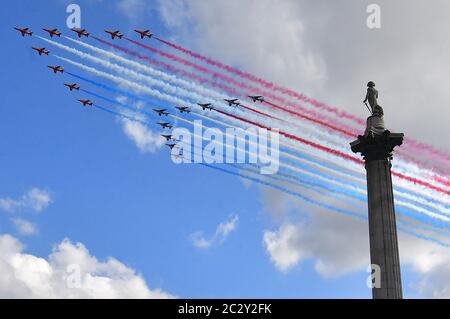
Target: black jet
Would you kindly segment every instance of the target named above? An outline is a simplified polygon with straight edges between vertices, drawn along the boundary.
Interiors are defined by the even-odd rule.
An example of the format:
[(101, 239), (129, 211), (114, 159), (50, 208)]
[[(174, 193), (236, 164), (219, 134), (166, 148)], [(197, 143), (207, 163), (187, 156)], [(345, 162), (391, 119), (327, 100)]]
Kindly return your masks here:
[(84, 105), (82, 106), (93, 106), (93, 102), (91, 100), (87, 99), (84, 100), (82, 99), (77, 100), (82, 104)]
[(177, 144), (173, 143), (167, 143), (166, 146), (168, 146), (171, 150), (177, 147)]
[(143, 38), (148, 37), (150, 39), (153, 35), (154, 34), (149, 31), (151, 30), (143, 30), (135, 29), (134, 31), (140, 34), (141, 39), (145, 39)]
[(117, 31), (105, 30), (106, 33), (110, 34), (112, 39), (114, 40), (117, 37), (121, 39), (122, 39), (123, 36), (124, 35), (119, 32), (121, 31)]
[(167, 142), (172, 141), (170, 140), (174, 140), (174, 139), (173, 135), (168, 135), (162, 134), (164, 135), (160, 135), (165, 138)]
[(70, 30), (74, 31), (73, 32), (77, 33), (78, 37), (81, 38), (83, 36), (89, 37), (90, 34), (86, 29), (74, 28)]
[(59, 29), (54, 28), (56, 29), (46, 29), (44, 28), (43, 30), (49, 33), (50, 37), (56, 36), (59, 37), (61, 36), (61, 32), (59, 31), (57, 30)]
[(161, 126), (164, 130), (164, 128), (168, 128), (170, 129), (174, 127), (169, 123), (167, 122), (158, 122), (157, 124)]
[(27, 36), (25, 35), (32, 36), (33, 32), (28, 28), (20, 28), (14, 27), (14, 29), (20, 32), (23, 37)]
[(156, 114), (157, 112), (159, 116), (165, 115), (165, 116), (169, 115), (169, 114), (166, 109), (153, 109), (154, 112), (155, 110)]
[(255, 102), (264, 102), (264, 97), (262, 96), (255, 96), (249, 95), (248, 97), (252, 99), (254, 103)]
[(80, 88), (80, 86), (75, 83), (72, 84), (68, 83), (64, 83), (64, 86), (68, 87), (71, 90), (69, 91), (77, 90), (77, 92)]
[(232, 105), (239, 106), (240, 104), (240, 103), (238, 99), (225, 99), (223, 100), (227, 102), (229, 106), (234, 106)]
[(179, 107), (174, 107), (180, 111), (180, 113), (186, 112), (184, 113), (190, 113), (191, 111), (188, 107), (178, 106)]
[(199, 105), (204, 110), (208, 109), (209, 110), (213, 110), (212, 104), (211, 103), (207, 103), (203, 104), (198, 103), (197, 105)]
[(49, 55), (50, 51), (44, 48), (42, 48), (32, 47), (33, 50), (37, 51), (40, 56), (43, 54), (48, 55)]
[(63, 68), (60, 66), (53, 66), (49, 65), (48, 68), (52, 69), (55, 74), (59, 72), (62, 73), (64, 72), (64, 68)]

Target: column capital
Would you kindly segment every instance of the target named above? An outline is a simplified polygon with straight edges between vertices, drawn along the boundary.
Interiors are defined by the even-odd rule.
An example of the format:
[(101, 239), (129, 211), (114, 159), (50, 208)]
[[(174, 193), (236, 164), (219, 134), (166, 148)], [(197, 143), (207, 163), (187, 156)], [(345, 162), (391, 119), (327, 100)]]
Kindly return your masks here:
[(392, 153), (395, 147), (402, 145), (404, 134), (402, 133), (393, 133), (384, 128), (384, 123), (382, 117), (372, 116), (367, 119), (367, 127), (364, 135), (359, 135), (357, 140), (350, 143), (351, 149), (354, 153), (361, 153), (365, 161), (392, 159)]

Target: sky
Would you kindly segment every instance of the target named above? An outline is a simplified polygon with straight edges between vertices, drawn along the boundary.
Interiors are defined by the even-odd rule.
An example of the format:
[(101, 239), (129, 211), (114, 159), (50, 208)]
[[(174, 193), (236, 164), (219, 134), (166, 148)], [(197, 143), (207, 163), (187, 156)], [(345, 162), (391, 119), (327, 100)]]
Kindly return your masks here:
[[(337, 216), (278, 191), (199, 165), (175, 165), (159, 138), (157, 126), (152, 130), (94, 109), (81, 108), (75, 100), (82, 93), (69, 93), (59, 76), (53, 76), (45, 66), (60, 63), (53, 56), (39, 57), (29, 47), (44, 45), (36, 38), (22, 38), (12, 27), (27, 26), (43, 37), (42, 27), (56, 27), (66, 33), (66, 7), (72, 1), (7, 1), (0, 13), (1, 60), (0, 155), (0, 297), (191, 298), (371, 298), (371, 290), (365, 286), (369, 259), (367, 222), (344, 216)], [(389, 127), (400, 128), (405, 134), (449, 152), (448, 73), (449, 64), (447, 54), (450, 44), (446, 33), (450, 23), (446, 17), (450, 4), (445, 1), (395, 1), (380, 1), (382, 29), (369, 30), (365, 24), (368, 1), (301, 1), (247, 0), (243, 1), (123, 0), (116, 1), (80, 0), (82, 27), (99, 36), (105, 28), (118, 29), (131, 38), (134, 28), (150, 29), (159, 36), (211, 57), (302, 92), (361, 117), (367, 116), (361, 102), (368, 78), (377, 83)], [(450, 297), (449, 249), (401, 233), (400, 249), (404, 295), (409, 298)], [(82, 287), (68, 288), (72, 265), (80, 265), (83, 281)], [(155, 102), (155, 106), (165, 107), (164, 102)]]

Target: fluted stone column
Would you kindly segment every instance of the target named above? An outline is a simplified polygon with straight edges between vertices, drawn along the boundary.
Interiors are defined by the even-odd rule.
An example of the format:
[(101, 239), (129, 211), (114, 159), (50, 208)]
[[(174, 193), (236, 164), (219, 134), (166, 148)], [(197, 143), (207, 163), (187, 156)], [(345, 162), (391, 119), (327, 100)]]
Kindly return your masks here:
[(368, 120), (368, 125), (364, 136), (358, 136), (358, 139), (350, 144), (353, 152), (363, 154), (367, 176), (368, 208), (369, 231), (371, 263), (380, 266), (380, 288), (372, 287), (372, 294), (374, 299), (402, 299), (402, 291), (398, 245), (393, 189), (391, 174), (391, 164), (393, 148), (402, 144), (403, 138), (403, 133), (392, 133), (384, 129), (384, 123), (382, 117), (371, 116)]

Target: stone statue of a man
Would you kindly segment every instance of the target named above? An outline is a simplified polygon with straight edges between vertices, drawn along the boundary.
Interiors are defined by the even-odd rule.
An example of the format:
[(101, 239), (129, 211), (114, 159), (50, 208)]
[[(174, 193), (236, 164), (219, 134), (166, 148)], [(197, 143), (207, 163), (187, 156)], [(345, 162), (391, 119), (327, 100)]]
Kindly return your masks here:
[(364, 101), (362, 102), (364, 103), (369, 102), (369, 104), (372, 110), (372, 114), (378, 104), (377, 100), (378, 98), (378, 92), (375, 88), (375, 84), (373, 81), (369, 81), (367, 85), (367, 93)]

